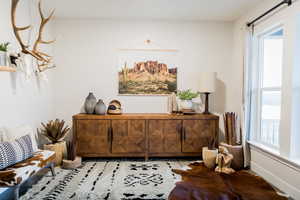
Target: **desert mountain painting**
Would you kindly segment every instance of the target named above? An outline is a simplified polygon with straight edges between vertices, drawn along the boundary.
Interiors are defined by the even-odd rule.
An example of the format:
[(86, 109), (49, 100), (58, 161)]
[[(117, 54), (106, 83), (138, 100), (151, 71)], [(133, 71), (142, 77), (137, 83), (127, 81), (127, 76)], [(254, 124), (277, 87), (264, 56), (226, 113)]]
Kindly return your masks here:
[(169, 67), (166, 63), (155, 60), (145, 60), (147, 61), (134, 62), (130, 67), (126, 61), (124, 63), (119, 72), (119, 94), (124, 95), (166, 95), (176, 91), (177, 89), (177, 67)]

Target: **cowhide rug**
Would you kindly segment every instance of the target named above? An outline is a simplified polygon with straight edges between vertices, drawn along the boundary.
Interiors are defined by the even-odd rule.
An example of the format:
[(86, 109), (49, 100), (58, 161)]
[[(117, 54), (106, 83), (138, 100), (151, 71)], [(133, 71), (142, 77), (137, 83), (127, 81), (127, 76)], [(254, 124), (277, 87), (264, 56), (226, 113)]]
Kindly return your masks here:
[(170, 192), (175, 186), (175, 182), (179, 181), (180, 177), (172, 173), (171, 169), (184, 167), (192, 161), (184, 161), (176, 160), (168, 161), (156, 160), (147, 162), (137, 161), (120, 161), (98, 160), (84, 161), (82, 167), (74, 170), (64, 170), (56, 167), (56, 177), (53, 178), (50, 173), (45, 176), (24, 195), (19, 199), (24, 200), (38, 199), (36, 200), (59, 200), (78, 199), (82, 200), (87, 199), (96, 200), (94, 199), (105, 200), (136, 200), (140, 199), (155, 200), (162, 200), (167, 199)]

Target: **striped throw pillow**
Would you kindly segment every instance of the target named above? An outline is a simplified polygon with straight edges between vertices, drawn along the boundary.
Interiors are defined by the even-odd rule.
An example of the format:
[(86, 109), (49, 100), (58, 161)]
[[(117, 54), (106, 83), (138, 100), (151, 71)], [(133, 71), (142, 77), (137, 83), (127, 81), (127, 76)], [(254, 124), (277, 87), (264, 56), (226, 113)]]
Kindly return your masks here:
[(12, 142), (4, 142), (0, 143), (0, 170), (4, 169), (17, 163), (27, 159), (33, 156), (33, 148), (31, 139), (30, 135), (26, 135)]

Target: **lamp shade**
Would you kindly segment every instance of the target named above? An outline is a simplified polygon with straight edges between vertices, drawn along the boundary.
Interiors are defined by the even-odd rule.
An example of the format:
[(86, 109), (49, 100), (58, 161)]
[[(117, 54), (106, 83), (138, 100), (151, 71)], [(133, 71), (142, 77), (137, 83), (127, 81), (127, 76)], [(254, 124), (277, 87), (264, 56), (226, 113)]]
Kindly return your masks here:
[(216, 78), (216, 73), (214, 72), (201, 72), (200, 76), (199, 77), (199, 83), (198, 81), (199, 87), (199, 92), (202, 93), (211, 93), (215, 92)]

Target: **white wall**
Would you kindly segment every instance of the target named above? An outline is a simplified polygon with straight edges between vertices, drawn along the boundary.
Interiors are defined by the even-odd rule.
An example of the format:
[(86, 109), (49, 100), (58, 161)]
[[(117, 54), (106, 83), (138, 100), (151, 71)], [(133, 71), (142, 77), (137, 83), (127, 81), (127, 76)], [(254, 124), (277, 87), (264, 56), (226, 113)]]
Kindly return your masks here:
[[(295, 52), (297, 35), (296, 37), (297, 22), (300, 12), (300, 5), (299, 1), (295, 1), (293, 6), (281, 10), (267, 19), (263, 21), (257, 26), (255, 30), (259, 30), (281, 23), (284, 27), (284, 57), (282, 83), (282, 102), (280, 136), (280, 144), (279, 157), (275, 157), (270, 154), (253, 147), (251, 149), (251, 168), (260, 175), (273, 184), (282, 190), (290, 194), (296, 199), (300, 199), (300, 171), (291, 165), (277, 158), (281, 157), (284, 159), (291, 159), (293, 148), (297, 143), (297, 149), (299, 152), (299, 143), (294, 139), (299, 138), (299, 130), (293, 132), (292, 127), (293, 106), (300, 104), (294, 101), (293, 96), (298, 89), (297, 85), (293, 89), (293, 75), (298, 69), (299, 65), (296, 64), (298, 55), (296, 51)], [(245, 24), (281, 1), (267, 0), (256, 8), (236, 21), (234, 29), (234, 52), (233, 54), (234, 68), (239, 71), (239, 77), (242, 77), (244, 44), (244, 39), (246, 27)], [(239, 83), (242, 84), (242, 78)], [(298, 123), (298, 117), (296, 123)]]
[[(19, 73), (0, 72), (0, 126), (16, 127), (25, 124), (33, 126), (35, 128), (43, 121), (50, 119), (52, 116), (52, 90), (50, 85), (51, 81), (51, 77), (49, 77), (49, 83), (37, 80), (36, 76), (34, 76), (27, 81), (24, 77), (22, 73), (18, 72)], [(12, 43), (11, 50), (18, 50), (19, 47), (16, 42), (11, 25), (10, 13), (11, 5), (10, 7), (11, 1), (5, 0), (0, 0), (0, 42), (8, 42)], [(21, 26), (30, 24), (35, 25), (39, 19), (36, 10), (33, 8), (38, 8), (32, 3), (37, 1), (21, 1), (17, 11), (17, 24)], [(22, 34), (24, 41), (28, 41), (29, 34), (25, 32)], [(32, 35), (34, 36), (35, 29), (33, 29)], [(34, 37), (30, 38), (34, 40)], [(49, 76), (50, 72), (47, 72)]]
[[(118, 85), (117, 76), (117, 63), (118, 49), (123, 48), (142, 48), (175, 49), (179, 50), (179, 62), (178, 89), (194, 88), (197, 83), (197, 78), (201, 71), (216, 71), (218, 75), (217, 91), (212, 101), (212, 110), (216, 112), (222, 113), (226, 110), (235, 111), (239, 110), (239, 98), (235, 98), (239, 90), (240, 86), (236, 86), (235, 81), (236, 77), (235, 72), (232, 68), (232, 23), (198, 22), (146, 21), (88, 20), (68, 20), (58, 19), (55, 23), (55, 33), (57, 36), (57, 41), (55, 45), (55, 57), (58, 68), (56, 69), (55, 80), (55, 98), (54, 102), (56, 115), (64, 119), (70, 120), (72, 115), (78, 113), (80, 108), (89, 92), (93, 91), (98, 98), (102, 98), (107, 103), (111, 100), (116, 98), (122, 101), (124, 109), (126, 113), (143, 112), (158, 113), (167, 112), (167, 98), (156, 96), (117, 96)], [(154, 44), (147, 45), (144, 43), (149, 38)]]

